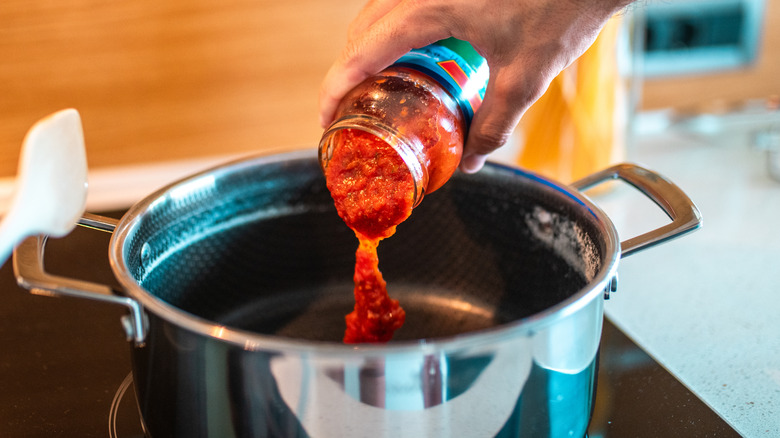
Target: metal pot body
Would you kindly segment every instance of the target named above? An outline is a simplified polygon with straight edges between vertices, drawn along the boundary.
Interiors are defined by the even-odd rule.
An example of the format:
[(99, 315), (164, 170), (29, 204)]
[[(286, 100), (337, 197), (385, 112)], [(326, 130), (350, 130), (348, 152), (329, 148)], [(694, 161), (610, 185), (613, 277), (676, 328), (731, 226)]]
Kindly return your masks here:
[(615, 290), (619, 258), (697, 228), (701, 222), (697, 209), (679, 189), (656, 174), (631, 165), (617, 166), (574, 184), (579, 189), (616, 177), (638, 187), (668, 213), (673, 223), (621, 244), (610, 220), (579, 191), (516, 169), (490, 164), (477, 175), (456, 175), (447, 185), (425, 199), (393, 237), (380, 243), (380, 265), (392, 294), (407, 310), (407, 322), (389, 345), (343, 345), (344, 316), (353, 306), (352, 277), (356, 239), (336, 214), (315, 157), (309, 152), (253, 158), (224, 165), (165, 187), (132, 208), (116, 225), (109, 249), (110, 262), (124, 291), (48, 276), (41, 267), (42, 240), (25, 242), (15, 260), (19, 281), (33, 291), (98, 298), (121, 303), (131, 310), (124, 323), (133, 346), (132, 358), (137, 401), (150, 437), (349, 437), (382, 436), (535, 437), (584, 436), (591, 413), (604, 295)]
[[(147, 344), (133, 351), (135, 388), (142, 419), (150, 437), (397, 437), (401, 436), (470, 437), (541, 437), (584, 436), (591, 413), (595, 386), (596, 353), (600, 335), (603, 300), (597, 299), (540, 333), (519, 333), (465, 346), (375, 349), (349, 352), (306, 352), (280, 348), (245, 348), (194, 332), (152, 315)], [(574, 360), (568, 353), (560, 370), (547, 361), (557, 341), (576, 348), (582, 356), (575, 369), (566, 369)]]

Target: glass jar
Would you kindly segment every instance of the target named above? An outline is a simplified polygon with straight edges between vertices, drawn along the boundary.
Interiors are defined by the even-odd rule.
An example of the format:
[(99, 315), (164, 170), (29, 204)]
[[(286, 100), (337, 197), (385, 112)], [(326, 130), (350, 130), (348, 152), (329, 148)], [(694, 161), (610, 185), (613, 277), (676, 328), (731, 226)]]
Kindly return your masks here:
[(337, 109), (335, 121), (325, 131), (319, 144), (319, 159), (323, 170), (327, 169), (336, 148), (354, 138), (356, 130), (379, 139), (390, 146), (408, 168), (414, 183), (413, 206), (418, 205), (425, 194), (438, 189), (451, 177), (459, 163), (471, 118), (482, 100), (487, 82), (487, 63), (468, 43), (451, 38), (408, 53), (388, 68), (362, 82), (345, 96)]

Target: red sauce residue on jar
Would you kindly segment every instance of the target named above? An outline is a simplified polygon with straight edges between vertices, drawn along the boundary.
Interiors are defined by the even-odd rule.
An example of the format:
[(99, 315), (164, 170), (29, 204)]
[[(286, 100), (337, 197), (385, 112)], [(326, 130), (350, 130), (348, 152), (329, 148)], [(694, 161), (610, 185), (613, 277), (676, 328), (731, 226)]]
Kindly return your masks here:
[(364, 131), (351, 129), (343, 131), (341, 138), (342, 142), (335, 150), (326, 170), (326, 181), (339, 214), (346, 224), (362, 237), (373, 240), (377, 240), (391, 236), (395, 230), (395, 226), (403, 221), (411, 214), (414, 190), (414, 183), (408, 169), (400, 156), (395, 153), (391, 146), (377, 137)]
[[(387, 142), (375, 135), (360, 129), (349, 128), (341, 130), (335, 138), (331, 156), (324, 167), (327, 186), (330, 191), (339, 215), (355, 233), (360, 242), (356, 255), (354, 282), (355, 308), (346, 318), (347, 327), (344, 338), (345, 343), (387, 342), (403, 324), (406, 316), (398, 301), (389, 297), (384, 280), (378, 266), (377, 246), (380, 240), (392, 236), (397, 226), (411, 215), (416, 202), (415, 181), (411, 171), (398, 152)], [(363, 115), (377, 110), (371, 99), (380, 91), (399, 104), (391, 109), (384, 105), (381, 113), (383, 121), (402, 135), (413, 139), (419, 150), (417, 155), (428, 174), (426, 180), (421, 182), (425, 194), (440, 188), (450, 177), (459, 163), (462, 151), (464, 131), (462, 115), (450, 100), (445, 100), (434, 93), (446, 93), (432, 88), (427, 79), (410, 77), (404, 72), (400, 77), (390, 76), (374, 81), (374, 90), (360, 90), (349, 108)]]

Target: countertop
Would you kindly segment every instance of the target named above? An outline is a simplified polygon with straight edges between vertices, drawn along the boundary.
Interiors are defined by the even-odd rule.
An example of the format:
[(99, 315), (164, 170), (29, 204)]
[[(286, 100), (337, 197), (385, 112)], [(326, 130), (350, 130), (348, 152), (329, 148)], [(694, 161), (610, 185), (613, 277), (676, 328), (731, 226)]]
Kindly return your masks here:
[[(698, 206), (704, 219), (704, 227), (694, 233), (621, 260), (619, 267), (619, 289), (606, 304), (607, 316), (745, 437), (780, 437), (780, 229), (780, 182), (772, 179), (767, 170), (767, 139), (780, 144), (780, 117), (751, 127), (741, 122), (759, 119), (736, 115), (722, 118), (700, 117), (671, 125), (655, 134), (641, 135), (628, 152), (629, 159), (661, 173), (681, 187)], [(658, 209), (626, 184), (594, 198), (613, 220), (623, 240), (668, 221)]]

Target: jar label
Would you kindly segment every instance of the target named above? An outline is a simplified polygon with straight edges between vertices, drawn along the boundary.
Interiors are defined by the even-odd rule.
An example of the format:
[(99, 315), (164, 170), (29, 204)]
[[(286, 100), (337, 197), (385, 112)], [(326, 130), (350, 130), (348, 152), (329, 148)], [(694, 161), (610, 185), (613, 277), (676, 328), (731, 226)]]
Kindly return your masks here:
[(488, 68), (487, 63), (468, 42), (449, 38), (419, 49), (413, 49), (396, 61), (393, 65), (414, 69), (426, 74), (441, 84), (456, 100), (464, 116), (468, 128), (475, 112), (479, 107), (484, 97), (488, 79)]

